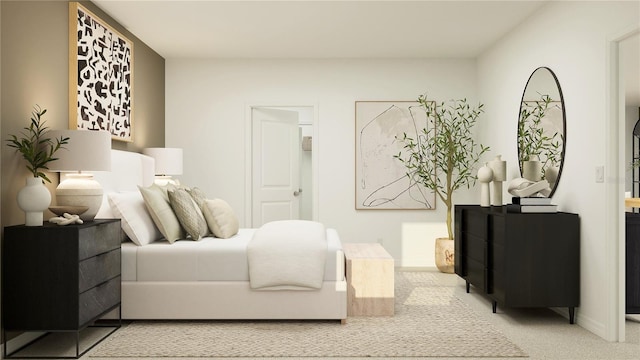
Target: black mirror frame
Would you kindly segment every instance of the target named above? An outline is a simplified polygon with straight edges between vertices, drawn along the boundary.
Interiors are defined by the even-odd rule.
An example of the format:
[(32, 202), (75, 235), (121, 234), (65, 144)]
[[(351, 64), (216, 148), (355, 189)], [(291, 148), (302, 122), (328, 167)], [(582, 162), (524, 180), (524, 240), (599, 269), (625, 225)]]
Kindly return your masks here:
[[(529, 83), (538, 70), (547, 70), (553, 78), (557, 87), (562, 108), (562, 122), (563, 140), (561, 152), (561, 159), (558, 171), (558, 175), (554, 185), (548, 197), (551, 198), (554, 194), (558, 186), (563, 171), (566, 146), (567, 133), (566, 128), (566, 109), (562, 89), (556, 75), (549, 67), (541, 66), (534, 70), (529, 77), (522, 93), (521, 101), (517, 118), (519, 123), (525, 97), (529, 84)], [(520, 149), (516, 145), (518, 153), (518, 163), (521, 177), (523, 173), (520, 153)], [(516, 131), (516, 144), (518, 144), (518, 134)]]

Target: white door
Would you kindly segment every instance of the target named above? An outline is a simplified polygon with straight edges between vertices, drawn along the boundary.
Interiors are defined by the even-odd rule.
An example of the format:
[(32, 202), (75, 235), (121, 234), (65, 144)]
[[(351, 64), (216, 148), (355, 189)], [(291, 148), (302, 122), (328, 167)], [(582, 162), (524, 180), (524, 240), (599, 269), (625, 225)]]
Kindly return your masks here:
[(299, 157), (298, 112), (266, 108), (252, 108), (252, 227), (258, 227), (269, 221), (294, 219), (299, 219)]

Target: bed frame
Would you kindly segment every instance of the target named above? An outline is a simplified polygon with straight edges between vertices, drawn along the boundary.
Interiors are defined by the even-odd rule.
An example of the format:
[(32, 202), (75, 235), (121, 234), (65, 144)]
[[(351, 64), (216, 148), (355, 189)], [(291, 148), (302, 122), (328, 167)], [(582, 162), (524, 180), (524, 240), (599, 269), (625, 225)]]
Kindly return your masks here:
[[(340, 320), (344, 322), (347, 316), (347, 287), (346, 278), (339, 281), (324, 281), (321, 289), (306, 291), (285, 290), (275, 291), (251, 291), (248, 281), (122, 281), (122, 298), (121, 313), (123, 319), (314, 319)], [(154, 163), (152, 158), (138, 153), (116, 150), (112, 150), (112, 172), (95, 173), (95, 177), (103, 186), (105, 193), (102, 206), (96, 218), (108, 218), (113, 216), (106, 199), (106, 193), (121, 191), (138, 191), (137, 185), (148, 186), (154, 182)]]

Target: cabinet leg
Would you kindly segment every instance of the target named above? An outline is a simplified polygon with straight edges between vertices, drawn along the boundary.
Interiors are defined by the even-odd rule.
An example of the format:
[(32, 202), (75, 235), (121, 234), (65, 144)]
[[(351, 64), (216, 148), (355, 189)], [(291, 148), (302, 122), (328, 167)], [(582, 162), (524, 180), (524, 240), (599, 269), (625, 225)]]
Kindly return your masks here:
[(467, 280), (466, 282), (466, 293), (469, 293), (470, 291), (470, 284)]
[(497, 301), (494, 300), (492, 303), (492, 312), (495, 313), (496, 313), (497, 309)]
[(575, 316), (575, 307), (569, 307), (569, 320), (570, 324), (574, 324)]

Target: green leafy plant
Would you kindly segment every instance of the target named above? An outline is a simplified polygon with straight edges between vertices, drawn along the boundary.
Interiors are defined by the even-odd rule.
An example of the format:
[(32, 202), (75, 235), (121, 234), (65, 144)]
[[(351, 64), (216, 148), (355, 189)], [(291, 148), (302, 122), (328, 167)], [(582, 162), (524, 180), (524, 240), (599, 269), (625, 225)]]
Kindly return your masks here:
[(559, 163), (561, 154), (561, 148), (563, 139), (562, 135), (557, 132), (550, 136), (546, 132), (542, 125), (542, 120), (547, 114), (550, 104), (554, 100), (548, 95), (541, 95), (540, 100), (536, 101), (523, 102), (518, 123), (518, 153), (520, 165), (524, 161), (537, 160), (542, 161), (542, 167), (543, 171), (549, 166), (554, 166)]
[(12, 134), (7, 141), (9, 147), (15, 148), (27, 162), (27, 169), (32, 173), (34, 177), (40, 177), (49, 183), (51, 181), (42, 170), (48, 170), (47, 164), (58, 159), (53, 156), (59, 149), (64, 148), (63, 145), (68, 144), (69, 137), (62, 137), (55, 139), (55, 142), (47, 136), (49, 132), (49, 128), (45, 126), (45, 120), (41, 119), (47, 110), (43, 109), (36, 105), (32, 114), (30, 126), (24, 128), (25, 131), (21, 133), (21, 137)]
[(412, 182), (418, 183), (431, 190), (443, 201), (447, 208), (446, 222), (449, 239), (453, 239), (452, 220), (453, 195), (456, 190), (464, 186), (468, 188), (475, 183), (477, 177), (473, 172), (481, 157), (490, 148), (476, 142), (471, 135), (479, 115), (484, 112), (482, 103), (473, 108), (468, 104), (466, 99), (443, 102), (437, 107), (434, 101), (427, 100), (426, 95), (420, 95), (418, 99), (421, 108), (425, 111), (428, 122), (428, 127), (419, 129), (416, 139), (410, 137), (405, 133), (403, 137), (397, 139), (404, 143), (403, 150), (393, 156), (403, 163), (407, 170), (406, 174)]

